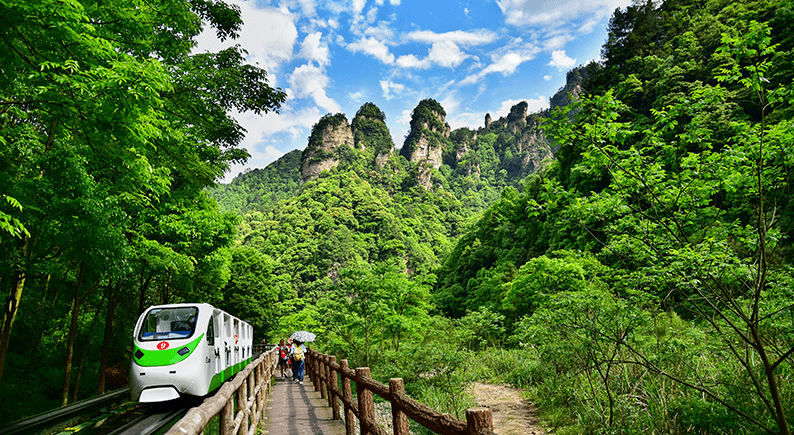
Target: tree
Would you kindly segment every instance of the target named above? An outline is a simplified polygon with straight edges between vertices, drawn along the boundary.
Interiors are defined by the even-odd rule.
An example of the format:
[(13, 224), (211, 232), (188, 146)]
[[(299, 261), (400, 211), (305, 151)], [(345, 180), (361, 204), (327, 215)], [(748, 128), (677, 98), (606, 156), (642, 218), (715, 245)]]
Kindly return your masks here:
[[(210, 23), (220, 38), (234, 37), (241, 26), (239, 10), (220, 1), (163, 0), (155, 3), (110, 1), (99, 6), (87, 1), (64, 2), (49, 0), (34, 2), (3, 0), (0, 4), (0, 57), (4, 73), (0, 81), (0, 151), (0, 190), (4, 195), (0, 210), (0, 231), (15, 237), (0, 239), (6, 300), (0, 337), (0, 383), (13, 327), (26, 283), (55, 263), (67, 267), (75, 298), (73, 315), (78, 317), (82, 292), (118, 278), (123, 273), (141, 233), (141, 216), (156, 211), (169, 192), (197, 192), (208, 186), (234, 162), (247, 158), (247, 152), (238, 148), (244, 130), (226, 113), (228, 109), (249, 110), (258, 113), (278, 109), (286, 93), (268, 86), (264, 70), (244, 64), (244, 52), (239, 46), (219, 53), (190, 55), (203, 20)], [(78, 271), (91, 269), (90, 280), (86, 275)]]
[(273, 271), (275, 267), (273, 260), (250, 247), (237, 247), (232, 250), (232, 262), (230, 268), (231, 275), (227, 285), (223, 288), (224, 300), (220, 307), (251, 323), (257, 333), (266, 338), (275, 328), (279, 314), (277, 310), (278, 292), (272, 281)]
[[(788, 388), (794, 342), (789, 268), (784, 263), (786, 236), (779, 217), (787, 215), (790, 199), (787, 187), (793, 164), (785, 157), (794, 143), (789, 121), (767, 124), (768, 113), (776, 107), (792, 104), (791, 84), (770, 87), (765, 76), (776, 47), (770, 43), (770, 28), (753, 21), (745, 30), (724, 35), (720, 52), (729, 55), (727, 64), (715, 77), (728, 85), (737, 85), (754, 95), (758, 117), (745, 117), (730, 124), (735, 132), (727, 142), (717, 141), (708, 121), (711, 113), (721, 110), (735, 94), (722, 86), (702, 85), (670, 106), (653, 110), (654, 123), (641, 131), (620, 120), (621, 103), (610, 92), (582, 100), (581, 109), (585, 116), (574, 131), (564, 117), (550, 126), (559, 140), (583, 148), (580, 171), (608, 171), (609, 187), (578, 200), (570, 209), (571, 217), (586, 228), (599, 228), (592, 234), (603, 234), (604, 254), (634, 273), (629, 275), (637, 287), (655, 291), (664, 301), (693, 315), (719, 339), (722, 346), (718, 351), (741, 369), (735, 390), (727, 389), (693, 372), (686, 375), (671, 373), (638, 348), (632, 348), (639, 363), (652, 372), (698, 391), (768, 433), (791, 434), (787, 416), (791, 411)], [(755, 399), (753, 407), (737, 400), (748, 395)]]

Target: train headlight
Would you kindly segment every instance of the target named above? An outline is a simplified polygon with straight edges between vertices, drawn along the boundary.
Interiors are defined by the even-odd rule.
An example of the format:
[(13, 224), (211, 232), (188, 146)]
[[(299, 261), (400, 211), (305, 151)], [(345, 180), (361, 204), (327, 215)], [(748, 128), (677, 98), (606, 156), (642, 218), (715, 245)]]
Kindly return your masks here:
[(190, 349), (187, 347), (182, 347), (177, 353), (181, 356), (183, 356), (190, 352)]
[(139, 349), (135, 352), (135, 356), (137, 359), (141, 359), (144, 356), (143, 352)]

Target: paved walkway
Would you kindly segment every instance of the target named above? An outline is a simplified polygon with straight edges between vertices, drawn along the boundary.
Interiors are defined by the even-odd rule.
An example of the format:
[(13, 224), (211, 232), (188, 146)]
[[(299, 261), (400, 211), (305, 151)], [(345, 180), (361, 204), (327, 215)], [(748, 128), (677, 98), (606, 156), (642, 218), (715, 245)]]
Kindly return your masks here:
[(327, 399), (322, 399), (319, 392), (315, 390), (314, 386), (307, 376), (304, 380), (304, 386), (292, 382), (288, 372), (287, 380), (282, 380), (276, 376), (274, 385), (268, 398), (266, 414), (266, 418), (261, 422), (265, 434), (276, 435), (295, 435), (312, 434), (345, 435), (345, 426), (343, 420), (332, 420), (332, 411), (328, 404)]

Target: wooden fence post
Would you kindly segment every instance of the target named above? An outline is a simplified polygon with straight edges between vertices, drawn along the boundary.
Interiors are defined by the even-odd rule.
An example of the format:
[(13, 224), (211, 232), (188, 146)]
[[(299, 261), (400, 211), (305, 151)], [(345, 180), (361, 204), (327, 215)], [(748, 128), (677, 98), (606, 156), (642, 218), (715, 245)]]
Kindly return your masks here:
[(321, 354), (317, 353), (312, 365), (313, 369), (313, 373), (316, 375), (312, 379), (314, 386), (316, 392), (321, 390), (320, 386), (321, 384), (319, 372), (320, 359), (320, 355)]
[(493, 431), (493, 423), (491, 410), (489, 408), (481, 407), (479, 408), (471, 408), (466, 411), (466, 417), (468, 432), (469, 435), (478, 435)]
[(257, 367), (258, 378), (257, 383), (259, 387), (259, 391), (257, 397), (258, 408), (264, 413), (264, 401), (266, 392), (270, 377), (266, 376), (265, 367), (266, 363), (270, 363), (270, 359), (266, 357)]
[(329, 356), (329, 363), (327, 366), (327, 379), (329, 403), (332, 409), (332, 415), (334, 420), (340, 420), (340, 412), (337, 395), (338, 389), (338, 380), (336, 370), (334, 370), (332, 366), (336, 361), (336, 356)]
[(324, 384), (327, 384), (327, 380), (325, 379), (326, 371), (326, 365), (327, 355), (323, 354), (318, 359), (318, 376), (319, 382), (315, 383), (315, 386), (319, 388), (321, 398), (324, 399), (326, 398), (326, 388), (324, 388)]
[(350, 378), (344, 376), (344, 371), (349, 369), (349, 361), (345, 359), (340, 361), (340, 364), (342, 371), (343, 399), (345, 410), (345, 417), (346, 435), (355, 435), (355, 428), (354, 413), (348, 404), (352, 403), (352, 390)]
[[(244, 378), (240, 386), (236, 391), (237, 399), (237, 407), (236, 414), (241, 412), (243, 416), (240, 424), (240, 428), (247, 427), (248, 417), (247, 399), (246, 395), (247, 385), (247, 378)], [(238, 435), (240, 432), (238, 428)]]
[[(305, 377), (311, 378), (314, 383), (315, 380), (314, 374), (310, 367), (310, 363), (314, 358), (314, 351), (309, 350), (309, 351), (305, 353), (304, 368), (304, 373)], [(293, 380), (295, 376), (294, 364), (291, 364), (292, 368)], [(290, 363), (294, 362), (290, 357)]]
[[(396, 407), (396, 401), (393, 401), (391, 407), (393, 423), (393, 431), (394, 435), (409, 435), (409, 422), (407, 417), (397, 405)], [(404, 384), (402, 378), (393, 378), (389, 380), (389, 389), (391, 394), (393, 395), (397, 392), (404, 392)]]
[(249, 409), (248, 414), (248, 418), (245, 422), (245, 433), (248, 433), (253, 425), (255, 424), (257, 407), (257, 402), (254, 394), (256, 386), (255, 374), (255, 370), (252, 370), (247, 377), (247, 386), (246, 391), (247, 401), (246, 408)]
[(221, 435), (230, 435), (232, 432), (234, 422), (233, 405), (233, 401), (231, 396), (224, 406), (220, 414), (220, 431)]
[(368, 435), (369, 433), (366, 422), (374, 420), (374, 408), (373, 393), (365, 388), (363, 383), (359, 381), (363, 378), (370, 378), (370, 367), (361, 367), (355, 369), (356, 375), (356, 380), (359, 414), (360, 435)]

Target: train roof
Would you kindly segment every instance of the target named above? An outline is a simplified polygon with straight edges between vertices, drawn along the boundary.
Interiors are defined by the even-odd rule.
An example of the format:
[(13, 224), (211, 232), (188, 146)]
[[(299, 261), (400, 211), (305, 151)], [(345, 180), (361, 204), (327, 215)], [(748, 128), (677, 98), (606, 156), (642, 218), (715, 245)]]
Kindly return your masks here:
[(197, 307), (200, 309), (206, 309), (226, 314), (238, 320), (243, 323), (250, 324), (249, 322), (238, 317), (232, 314), (217, 308), (210, 304), (206, 303), (198, 303), (184, 302), (186, 303), (165, 304), (157, 305), (153, 305), (146, 308), (145, 313), (154, 308), (167, 308), (190, 307)]

